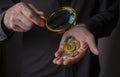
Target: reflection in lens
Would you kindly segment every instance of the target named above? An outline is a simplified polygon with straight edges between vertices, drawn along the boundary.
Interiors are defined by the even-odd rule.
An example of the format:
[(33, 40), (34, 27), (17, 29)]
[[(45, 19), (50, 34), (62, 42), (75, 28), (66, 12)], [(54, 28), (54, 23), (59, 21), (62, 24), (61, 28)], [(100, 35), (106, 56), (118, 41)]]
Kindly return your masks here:
[(69, 18), (69, 19), (68, 23), (72, 24), (75, 19), (75, 18), (72, 14)]

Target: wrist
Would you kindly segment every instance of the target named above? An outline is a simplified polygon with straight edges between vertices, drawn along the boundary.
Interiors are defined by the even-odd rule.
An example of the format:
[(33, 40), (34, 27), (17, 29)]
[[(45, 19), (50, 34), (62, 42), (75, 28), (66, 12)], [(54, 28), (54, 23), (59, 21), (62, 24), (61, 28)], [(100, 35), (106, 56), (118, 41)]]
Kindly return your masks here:
[(89, 31), (90, 31), (89, 27), (85, 24), (77, 24), (77, 27), (84, 28), (88, 30)]
[(4, 33), (8, 36), (10, 36), (13, 32), (14, 31), (10, 29), (5, 26), (4, 19), (4, 15), (1, 22), (1, 26)]

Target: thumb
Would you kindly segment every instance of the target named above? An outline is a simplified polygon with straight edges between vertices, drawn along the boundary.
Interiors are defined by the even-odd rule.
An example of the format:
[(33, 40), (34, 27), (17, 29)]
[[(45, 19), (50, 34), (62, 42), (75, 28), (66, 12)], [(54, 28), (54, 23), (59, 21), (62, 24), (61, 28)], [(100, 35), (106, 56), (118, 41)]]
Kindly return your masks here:
[(44, 12), (40, 11), (33, 6), (32, 4), (28, 4), (31, 8), (31, 9), (35, 10), (33, 11), (35, 12), (39, 15), (41, 20), (40, 19), (40, 24), (38, 24), (42, 27), (46, 26), (45, 25), (45, 18), (43, 18), (44, 16)]
[(42, 15), (43, 15), (45, 14), (41, 11), (40, 11), (31, 4), (28, 4), (32, 10), (34, 10), (37, 14)]
[(99, 51), (96, 45), (94, 37), (92, 38), (91, 38), (87, 41), (88, 43), (88, 45), (92, 53), (96, 55), (99, 55)]

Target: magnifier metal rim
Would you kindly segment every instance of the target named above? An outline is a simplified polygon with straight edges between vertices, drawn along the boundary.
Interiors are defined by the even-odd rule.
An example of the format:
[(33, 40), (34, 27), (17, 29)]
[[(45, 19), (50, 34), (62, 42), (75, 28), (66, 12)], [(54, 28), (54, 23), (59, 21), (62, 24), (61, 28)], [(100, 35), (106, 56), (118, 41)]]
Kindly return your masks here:
[[(50, 27), (51, 26), (46, 23), (46, 26), (48, 30), (59, 33), (62, 33), (71, 28), (75, 26), (76, 25), (77, 13), (72, 7), (68, 6), (63, 6), (65, 7), (61, 7), (55, 10), (50, 14), (49, 15), (47, 18), (47, 19), (51, 18), (54, 14), (60, 11), (67, 10), (72, 12), (75, 18), (72, 24), (68, 27), (61, 29), (58, 30), (57, 28), (57, 30)], [(48, 22), (48, 20), (45, 21)]]

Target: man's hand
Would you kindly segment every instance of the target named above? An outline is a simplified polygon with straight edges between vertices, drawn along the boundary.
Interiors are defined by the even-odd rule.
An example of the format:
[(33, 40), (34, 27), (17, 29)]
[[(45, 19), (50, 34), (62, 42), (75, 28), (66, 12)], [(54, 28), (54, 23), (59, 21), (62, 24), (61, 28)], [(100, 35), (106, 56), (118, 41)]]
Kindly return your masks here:
[[(89, 47), (92, 53), (96, 55), (99, 55), (99, 51), (96, 46), (94, 37), (85, 24), (80, 24), (82, 25), (79, 25), (73, 28), (68, 31), (65, 32), (60, 43), (59, 48), (55, 54), (55, 59), (53, 61), (54, 64), (61, 65), (68, 65), (78, 62), (85, 54), (88, 47)], [(77, 50), (77, 55), (71, 57), (63, 58), (62, 57), (63, 52), (64, 54), (64, 49), (63, 48), (65, 43), (65, 39), (70, 36), (71, 36), (72, 36), (76, 38), (80, 43), (80, 48), (77, 49), (76, 52)]]
[(21, 32), (25, 32), (31, 29), (34, 24), (35, 24), (41, 27), (45, 26), (45, 24), (44, 20), (43, 20), (39, 17), (44, 15), (43, 12), (37, 10), (33, 5), (21, 2), (22, 3), (18, 3), (6, 11), (4, 18), (4, 23), (7, 28), (11, 30)]

